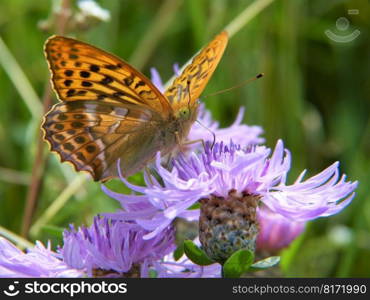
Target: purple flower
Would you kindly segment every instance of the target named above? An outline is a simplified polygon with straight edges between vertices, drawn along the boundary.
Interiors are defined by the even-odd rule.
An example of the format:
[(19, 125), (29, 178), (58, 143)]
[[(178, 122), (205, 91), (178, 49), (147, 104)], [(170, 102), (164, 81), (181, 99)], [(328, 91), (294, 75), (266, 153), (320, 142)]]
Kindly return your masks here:
[(163, 83), (161, 78), (158, 72), (155, 68), (152, 68), (150, 69), (151, 73), (151, 80), (154, 85), (159, 89), (159, 91), (163, 93), (165, 91)]
[[(137, 225), (129, 226), (122, 224), (112, 226), (104, 219), (95, 218), (95, 224), (89, 228), (82, 227), (77, 231), (73, 229), (69, 232), (65, 232), (64, 246), (59, 254), (50, 250), (50, 245), (46, 248), (38, 241), (34, 248), (25, 253), (20, 250), (4, 238), (0, 237), (0, 277), (13, 278), (27, 277), (38, 278), (62, 277), (67, 278), (93, 276), (116, 277), (120, 276), (124, 277), (129, 275), (134, 276), (149, 277), (151, 269), (155, 272), (157, 278), (172, 278), (219, 277), (221, 273), (221, 266), (217, 264), (204, 267), (195, 265), (184, 256), (177, 261), (173, 259), (173, 254), (168, 250), (172, 250), (174, 245), (169, 241), (173, 235), (172, 231), (164, 232), (163, 240), (161, 241), (162, 236), (145, 242), (141, 237), (143, 233)], [(107, 245), (109, 237), (111, 243), (115, 243), (114, 238), (122, 241), (124, 237), (128, 238), (121, 246), (113, 249)], [(134, 271), (139, 273), (121, 274), (125, 271), (131, 270), (134, 265)], [(115, 231), (119, 226), (121, 229), (112, 234), (108, 232)], [(92, 275), (94, 266), (98, 268)], [(122, 227), (125, 233), (121, 236)], [(92, 271), (87, 272), (88, 268)], [(126, 235), (130, 231), (129, 236)]]
[(157, 235), (177, 217), (188, 218), (192, 220), (199, 218), (199, 209), (188, 210), (198, 200), (212, 196), (228, 198), (231, 191), (237, 195), (254, 195), (272, 211), (297, 222), (302, 222), (321, 217), (333, 215), (341, 210), (350, 203), (354, 196), (354, 190), (358, 183), (345, 181), (345, 176), (339, 177), (339, 163), (335, 163), (317, 175), (303, 181), (304, 171), (292, 185), (286, 185), (286, 178), (290, 168), (291, 159), (289, 151), (284, 148), (282, 141), (278, 141), (274, 151), (264, 146), (255, 146), (244, 148), (231, 142), (230, 144), (216, 143), (212, 150), (208, 143), (203, 153), (191, 153), (188, 157), (180, 156), (173, 161), (173, 168), (168, 170), (161, 165), (160, 156), (157, 155), (155, 170), (161, 176), (161, 184), (153, 177), (145, 177), (146, 186), (137, 186), (130, 183), (121, 176), (121, 180), (130, 188), (142, 195), (125, 195), (112, 192), (105, 187), (102, 188), (107, 194), (120, 202), (124, 210), (111, 214), (106, 214), (111, 218), (119, 220), (132, 220), (150, 232), (144, 236), (146, 240)]
[(44, 277), (80, 277), (85, 276), (84, 272), (71, 267), (61, 260), (59, 255), (50, 249), (50, 245), (46, 248), (41, 242), (37, 242), (34, 248), (25, 253), (20, 250), (7, 240), (1, 237), (0, 238), (0, 277)]
[(143, 237), (147, 232), (136, 224), (119, 221), (113, 221), (105, 218), (95, 217), (93, 223), (89, 228), (85, 227), (81, 227), (76, 231), (72, 226), (71, 230), (64, 233), (64, 245), (60, 252), (66, 264), (75, 268), (85, 270), (91, 276), (110, 276), (139, 277), (148, 272), (147, 268), (156, 261), (160, 259), (174, 249), (174, 233), (172, 228), (166, 228), (158, 235), (152, 239), (144, 240)]
[[(212, 132), (214, 133), (216, 138), (216, 142), (227, 141), (232, 140), (235, 144), (246, 145), (260, 144), (264, 142), (264, 138), (258, 137), (263, 133), (263, 129), (259, 126), (250, 126), (240, 123), (243, 121), (244, 111), (244, 107), (241, 107), (235, 120), (232, 125), (226, 128), (219, 128), (219, 122), (215, 121), (212, 117), (210, 111), (206, 109), (204, 103), (201, 103), (198, 108), (198, 119), (199, 123), (195, 122), (191, 128), (187, 139), (191, 141), (196, 140), (201, 140), (213, 142), (213, 137)], [(209, 130), (205, 129), (206, 126)], [(194, 145), (200, 145), (198, 144), (191, 144)]]
[(273, 255), (282, 249), (286, 247), (304, 231), (306, 222), (297, 222), (293, 220), (286, 218), (279, 214), (273, 212), (265, 207), (261, 207), (258, 211), (257, 215), (260, 228), (257, 238), (256, 248), (258, 252)]
[(163, 261), (163, 257), (175, 249), (174, 238), (174, 231), (172, 227), (168, 227), (152, 239), (144, 240), (143, 236), (148, 233), (137, 224), (118, 221), (112, 221), (105, 218), (95, 217), (93, 224), (89, 227), (80, 227), (76, 230), (72, 225), (70, 230), (64, 232), (64, 243), (57, 253), (50, 250), (50, 244), (46, 249), (39, 241), (29, 253), (24, 253), (4, 238), (0, 238), (0, 277), (116, 277), (149, 277), (149, 270)]
[(346, 175), (339, 176), (339, 162), (336, 162), (318, 174), (310, 178), (303, 181), (306, 170), (303, 171), (292, 185), (286, 185), (286, 173), (282, 178), (280, 184), (273, 187), (271, 192), (266, 194), (264, 198), (264, 204), (273, 211), (295, 221), (307, 221), (319, 217), (326, 217), (337, 213), (349, 204), (355, 195), (354, 191), (358, 184), (357, 181), (353, 182), (346, 181)]

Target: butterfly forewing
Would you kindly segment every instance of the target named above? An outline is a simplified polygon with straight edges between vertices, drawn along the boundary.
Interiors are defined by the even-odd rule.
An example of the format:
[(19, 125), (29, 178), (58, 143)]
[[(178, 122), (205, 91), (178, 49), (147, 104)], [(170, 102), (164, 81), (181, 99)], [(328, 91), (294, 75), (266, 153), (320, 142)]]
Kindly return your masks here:
[(53, 36), (47, 40), (45, 47), (45, 51), (52, 75), (53, 86), (61, 101), (94, 100), (99, 101), (108, 99), (115, 102), (130, 103), (148, 107), (159, 114), (165, 119), (171, 113), (171, 107), (166, 99), (152, 83), (142, 74), (127, 63), (115, 56), (88, 44), (69, 38), (58, 36)]
[(218, 64), (222, 56), (228, 41), (228, 34), (224, 31), (218, 35), (205, 47), (199, 52), (192, 61), (174, 81), (164, 94), (170, 102), (173, 108), (180, 107), (185, 103), (189, 103), (189, 106), (192, 107), (194, 102), (197, 100), (207, 84)]

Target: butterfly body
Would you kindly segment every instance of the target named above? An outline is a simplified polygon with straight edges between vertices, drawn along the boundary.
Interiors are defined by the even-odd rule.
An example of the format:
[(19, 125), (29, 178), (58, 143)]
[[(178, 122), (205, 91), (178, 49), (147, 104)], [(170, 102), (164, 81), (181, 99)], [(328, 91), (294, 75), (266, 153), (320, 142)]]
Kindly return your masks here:
[[(185, 141), (192, 125), (195, 120), (191, 119), (184, 120), (173, 116), (170, 116), (168, 120), (158, 123), (158, 127), (147, 128), (146, 133), (148, 135), (143, 138), (143, 136), (140, 137), (140, 144), (138, 144), (135, 151), (132, 156), (128, 156), (126, 152), (122, 153), (120, 161), (121, 165), (121, 174), (126, 177), (136, 173), (149, 163), (153, 161), (157, 152), (160, 151), (162, 156), (164, 156), (172, 152), (177, 150), (177, 148), (181, 146), (181, 141)], [(111, 169), (111, 173), (115, 172)], [(135, 137), (133, 142), (136, 140)]]
[(66, 161), (71, 163), (77, 171), (85, 171), (91, 174), (95, 180), (105, 180), (117, 176), (117, 162), (119, 158), (121, 172), (125, 177), (136, 173), (152, 160), (158, 151), (165, 155), (173, 151), (185, 141), (192, 125), (196, 119), (198, 104), (197, 99), (211, 76), (221, 57), (227, 42), (227, 33), (221, 33), (195, 57), (193, 61), (174, 82), (167, 91), (163, 94), (142, 74), (127, 63), (115, 56), (88, 44), (70, 38), (55, 36), (48, 39), (45, 45), (45, 52), (52, 75), (52, 83), (60, 101), (46, 114), (42, 126), (45, 140), (49, 143), (51, 150), (59, 155), (62, 162)]

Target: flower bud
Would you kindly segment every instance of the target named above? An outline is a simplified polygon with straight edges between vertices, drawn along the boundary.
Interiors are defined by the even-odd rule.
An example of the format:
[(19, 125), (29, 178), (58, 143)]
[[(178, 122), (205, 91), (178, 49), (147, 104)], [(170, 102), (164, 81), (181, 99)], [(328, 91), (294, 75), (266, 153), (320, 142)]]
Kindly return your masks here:
[(261, 253), (261, 254), (274, 255), (282, 249), (286, 247), (298, 237), (303, 231), (305, 227), (305, 222), (298, 222), (288, 219), (284, 217), (279, 214), (273, 212), (266, 207), (263, 207), (259, 209), (257, 214), (260, 227), (260, 231), (257, 238), (257, 251)]
[(256, 210), (259, 200), (258, 196), (248, 194), (244, 195), (237, 194), (235, 190), (231, 190), (227, 198), (212, 196), (200, 200), (201, 204), (201, 209), (199, 229), (199, 238), (204, 250), (210, 258), (218, 262), (222, 263), (228, 259), (233, 253), (240, 249), (247, 249), (254, 252), (256, 239), (258, 232), (258, 227), (256, 215)]

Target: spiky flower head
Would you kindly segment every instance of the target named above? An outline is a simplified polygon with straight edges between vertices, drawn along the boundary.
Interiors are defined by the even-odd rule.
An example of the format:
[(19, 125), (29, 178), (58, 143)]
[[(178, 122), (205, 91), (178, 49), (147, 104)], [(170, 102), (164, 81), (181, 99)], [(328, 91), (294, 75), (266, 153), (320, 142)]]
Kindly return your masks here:
[(89, 276), (98, 277), (105, 277), (109, 276), (118, 277), (140, 277), (147, 272), (146, 268), (172, 251), (175, 247), (174, 240), (174, 233), (172, 227), (168, 227), (152, 239), (144, 240), (143, 237), (147, 232), (137, 224), (119, 221), (110, 220), (106, 218), (95, 217), (93, 224), (89, 227), (81, 227), (75, 230), (72, 225), (70, 230), (64, 232), (64, 244), (60, 251), (64, 261), (71, 267), (84, 270)]
[[(286, 185), (287, 175), (290, 169), (291, 159), (289, 151), (284, 148), (282, 141), (278, 141), (273, 153), (269, 148), (262, 146), (242, 147), (231, 142), (228, 144), (216, 143), (213, 148), (209, 142), (203, 152), (194, 152), (187, 156), (180, 155), (174, 160), (171, 168), (162, 167), (160, 155), (157, 156), (155, 171), (160, 176), (161, 182), (152, 176), (145, 176), (146, 187), (131, 184), (124, 177), (120, 178), (127, 186), (142, 195), (125, 195), (112, 192), (105, 187), (103, 189), (107, 194), (120, 201), (124, 209), (108, 216), (114, 219), (134, 221), (149, 232), (144, 238), (152, 238), (158, 234), (178, 217), (193, 220), (200, 218), (201, 242), (208, 254), (218, 259), (222, 256), (219, 250), (224, 248), (224, 258), (238, 245), (252, 249), (258, 231), (256, 223), (256, 207), (262, 204), (274, 212), (288, 219), (298, 222), (302, 222), (337, 213), (350, 203), (353, 198), (357, 182), (352, 183), (347, 181), (345, 176), (339, 177), (339, 164), (335, 163), (317, 175), (303, 181), (304, 171), (292, 185)], [(202, 209), (189, 209), (200, 200)], [(217, 239), (222, 248), (214, 246)]]

